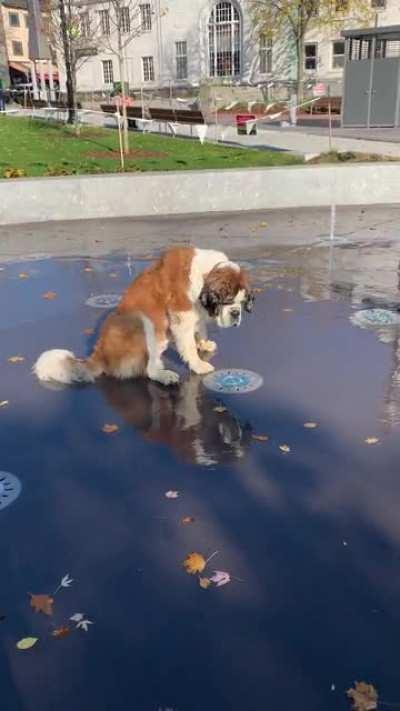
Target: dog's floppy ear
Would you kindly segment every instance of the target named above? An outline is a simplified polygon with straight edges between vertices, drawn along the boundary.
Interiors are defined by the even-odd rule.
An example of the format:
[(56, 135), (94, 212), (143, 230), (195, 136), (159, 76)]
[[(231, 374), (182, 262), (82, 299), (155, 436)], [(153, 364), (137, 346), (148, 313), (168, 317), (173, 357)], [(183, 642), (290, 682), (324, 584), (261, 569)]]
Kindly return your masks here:
[(214, 290), (210, 289), (205, 286), (201, 292), (200, 297), (200, 302), (205, 309), (206, 309), (210, 316), (215, 317), (220, 313), (221, 307), (221, 300), (219, 294)]
[(254, 292), (247, 290), (245, 296), (244, 307), (247, 312), (250, 313), (252, 312), (254, 306), (255, 298)]

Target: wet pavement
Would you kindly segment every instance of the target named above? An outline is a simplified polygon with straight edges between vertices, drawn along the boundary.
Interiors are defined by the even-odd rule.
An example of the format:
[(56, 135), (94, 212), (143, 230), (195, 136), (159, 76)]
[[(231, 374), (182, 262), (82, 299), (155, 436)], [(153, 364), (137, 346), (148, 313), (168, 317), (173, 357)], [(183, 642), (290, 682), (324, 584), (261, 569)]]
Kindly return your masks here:
[[(351, 320), (358, 311), (377, 307), (398, 313), (400, 244), (370, 219), (356, 236), (343, 225), (330, 242), (328, 213), (316, 226), (312, 244), (256, 244), (266, 228), (258, 215), (236, 226), (252, 243), (248, 250), (228, 235), (235, 226), (225, 219), (226, 249), (245, 262), (259, 291), (254, 313), (246, 317), (240, 329), (214, 330), (219, 349), (214, 361), (218, 368), (246, 368), (262, 375), (263, 387), (249, 394), (214, 396), (168, 352), (169, 362), (183, 374), (182, 385), (168, 389), (143, 380), (120, 382), (105, 379), (86, 387), (42, 387), (29, 370), (42, 350), (60, 346), (85, 356), (107, 311), (85, 304), (92, 295), (118, 294), (147, 263), (153, 251), (149, 244), (73, 246), (78, 254), (47, 256), (18, 243), (0, 264), (1, 317), (0, 387), (0, 470), (16, 475), (23, 486), (18, 498), (0, 511), (0, 553), (2, 580), (0, 588), (1, 706), (8, 711), (244, 711), (332, 710), (349, 708), (344, 692), (358, 679), (375, 684), (383, 702), (400, 703), (398, 664), (400, 557), (398, 434), (400, 422), (400, 325), (361, 328)], [(207, 558), (217, 551), (202, 575), (211, 575), (215, 569), (230, 572), (230, 584), (201, 589), (197, 577), (186, 574), (181, 562), (193, 551)], [(52, 594), (68, 572), (74, 583), (56, 592), (52, 618), (31, 609), (28, 594)], [(94, 622), (85, 633), (69, 620), (78, 612)], [(40, 638), (34, 649), (17, 651), (16, 641), (29, 636)], [(66, 624), (72, 631), (58, 640), (51, 633)], [(117, 425), (118, 431), (103, 432), (104, 424)], [(165, 498), (167, 491), (179, 491), (178, 499)], [(219, 399), (227, 410), (215, 411)], [(268, 434), (267, 442), (253, 437)]]

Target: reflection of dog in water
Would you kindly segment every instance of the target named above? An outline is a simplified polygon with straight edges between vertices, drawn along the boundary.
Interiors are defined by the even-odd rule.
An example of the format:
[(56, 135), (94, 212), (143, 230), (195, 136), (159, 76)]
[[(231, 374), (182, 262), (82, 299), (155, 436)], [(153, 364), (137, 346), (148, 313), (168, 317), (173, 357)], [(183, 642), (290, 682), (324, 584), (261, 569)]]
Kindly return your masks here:
[(237, 418), (227, 411), (220, 413), (215, 411), (216, 404), (202, 388), (200, 378), (193, 376), (172, 389), (167, 389), (147, 379), (137, 379), (123, 382), (110, 378), (100, 379), (97, 384), (110, 404), (126, 423), (131, 425), (149, 442), (168, 446), (176, 456), (186, 461), (206, 466), (242, 459), (251, 439), (251, 429), (248, 424), (242, 425)]

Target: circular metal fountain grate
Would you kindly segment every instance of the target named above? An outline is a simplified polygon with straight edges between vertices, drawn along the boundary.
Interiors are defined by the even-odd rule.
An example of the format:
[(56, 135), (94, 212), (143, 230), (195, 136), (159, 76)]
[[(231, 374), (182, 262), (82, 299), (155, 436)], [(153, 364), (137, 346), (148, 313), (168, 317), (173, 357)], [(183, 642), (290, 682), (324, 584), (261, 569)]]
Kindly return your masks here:
[(386, 309), (376, 308), (374, 309), (370, 309), (360, 310), (353, 314), (351, 320), (354, 324), (363, 327), (400, 326), (400, 314)]
[(121, 294), (100, 294), (102, 295), (93, 296), (89, 297), (86, 301), (86, 305), (96, 308), (103, 309), (115, 308), (119, 303), (121, 298)]
[(249, 370), (239, 369), (229, 369), (225, 370), (218, 370), (206, 376), (203, 381), (204, 385), (209, 389), (217, 392), (229, 394), (244, 393), (251, 392), (262, 386), (263, 382), (263, 378), (258, 374)]
[(22, 485), (17, 477), (11, 473), (0, 471), (0, 510), (5, 508), (16, 500), (21, 492)]

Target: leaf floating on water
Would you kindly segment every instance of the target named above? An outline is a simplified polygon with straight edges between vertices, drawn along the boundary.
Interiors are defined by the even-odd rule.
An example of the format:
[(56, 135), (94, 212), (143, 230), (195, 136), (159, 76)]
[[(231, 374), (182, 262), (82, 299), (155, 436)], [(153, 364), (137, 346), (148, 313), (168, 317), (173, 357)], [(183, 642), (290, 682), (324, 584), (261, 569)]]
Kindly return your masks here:
[(347, 695), (352, 703), (352, 707), (354, 711), (373, 711), (378, 708), (378, 693), (374, 686), (365, 682), (355, 682), (354, 687), (346, 691)]
[(374, 445), (378, 443), (379, 443), (379, 438), (375, 436), (370, 436), (366, 438), (365, 438), (364, 442), (369, 445)]
[(74, 582), (72, 578), (69, 577), (69, 574), (66, 574), (62, 579), (60, 585), (60, 587), (70, 587), (70, 585)]
[(68, 619), (75, 622), (79, 622), (84, 619), (84, 614), (82, 613), (76, 613)]
[(217, 406), (213, 407), (213, 411), (219, 414), (221, 414), (227, 412), (227, 408), (223, 405), (215, 405)]
[(252, 434), (252, 439), (259, 442), (265, 442), (269, 441), (269, 437), (268, 435), (256, 434)]
[(231, 578), (229, 573), (225, 571), (214, 570), (214, 575), (210, 577), (211, 582), (212, 582), (216, 583), (217, 587), (219, 587), (225, 585), (230, 582), (231, 582)]
[(291, 450), (289, 446), (290, 445), (285, 444), (281, 444), (283, 445), (279, 445), (279, 449), (284, 453), (289, 453)]
[(185, 568), (187, 573), (192, 575), (197, 573), (201, 573), (204, 569), (206, 565), (206, 561), (203, 556), (199, 553), (194, 552), (189, 554), (183, 563), (184, 568)]
[(93, 335), (94, 333), (94, 328), (85, 328), (83, 331), (84, 334), (87, 335)]
[(20, 355), (16, 355), (8, 358), (8, 362), (15, 364), (16, 363), (20, 363), (24, 361), (26, 359), (22, 356)]
[(169, 499), (176, 499), (179, 497), (179, 493), (178, 491), (170, 490), (165, 493), (165, 497)]
[(309, 429), (315, 429), (318, 427), (318, 423), (310, 421), (311, 422), (305, 422), (304, 424), (304, 428)]
[(87, 619), (83, 619), (77, 623), (76, 627), (85, 631), (86, 632), (88, 632), (89, 627), (87, 626), (94, 624), (93, 622)]
[(30, 603), (32, 607), (36, 613), (41, 612), (46, 615), (51, 616), (53, 613), (53, 609), (54, 599), (48, 595), (44, 594), (34, 595), (30, 593)]
[(21, 650), (26, 650), (30, 649), (37, 643), (39, 638), (35, 637), (27, 637), (20, 640), (19, 641), (16, 645), (17, 648)]
[(199, 577), (199, 584), (202, 589), (208, 589), (211, 584), (211, 580), (209, 578), (205, 577)]
[(9, 403), (9, 401), (7, 400), (3, 400), (1, 401), (0, 402), (0, 408), (7, 406)]
[(70, 634), (71, 629), (67, 626), (61, 626), (61, 627), (54, 629), (51, 634), (52, 636), (53, 637), (57, 639), (61, 639), (65, 637)]
[(105, 433), (109, 434), (117, 432), (119, 429), (119, 427), (115, 424), (111, 424), (105, 423), (102, 429), (102, 431)]
[(18, 273), (20, 274), (18, 275), (20, 279), (27, 279), (29, 278), (29, 274), (24, 272), (20, 272), (22, 273)]
[(181, 519), (181, 524), (184, 525), (188, 525), (194, 523), (195, 520), (194, 517), (190, 516), (186, 516)]
[(49, 291), (42, 294), (42, 298), (48, 300), (53, 300), (57, 297), (57, 293), (53, 291)]

